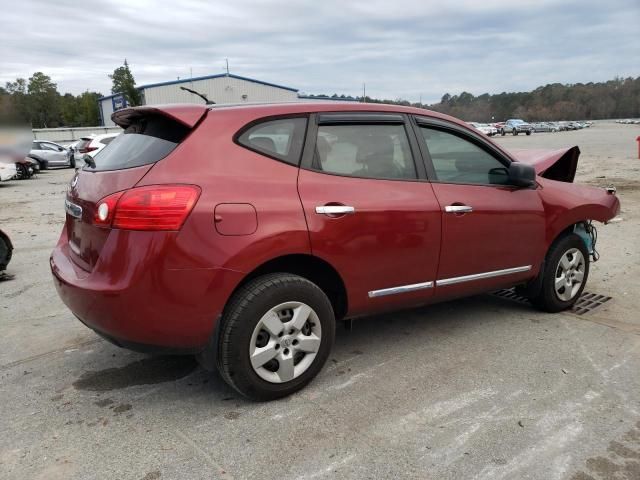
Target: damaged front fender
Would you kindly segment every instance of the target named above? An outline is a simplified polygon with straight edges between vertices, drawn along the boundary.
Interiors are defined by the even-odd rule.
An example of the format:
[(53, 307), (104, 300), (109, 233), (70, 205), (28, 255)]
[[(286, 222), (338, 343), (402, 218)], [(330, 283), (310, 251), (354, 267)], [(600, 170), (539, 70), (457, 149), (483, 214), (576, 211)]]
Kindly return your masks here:
[(603, 188), (574, 184), (568, 185), (564, 182), (540, 178), (539, 182), (541, 187), (540, 195), (545, 211), (547, 227), (546, 237), (549, 244), (563, 231), (569, 227), (583, 221), (593, 220), (606, 223), (616, 216), (620, 210), (620, 202), (617, 196)]

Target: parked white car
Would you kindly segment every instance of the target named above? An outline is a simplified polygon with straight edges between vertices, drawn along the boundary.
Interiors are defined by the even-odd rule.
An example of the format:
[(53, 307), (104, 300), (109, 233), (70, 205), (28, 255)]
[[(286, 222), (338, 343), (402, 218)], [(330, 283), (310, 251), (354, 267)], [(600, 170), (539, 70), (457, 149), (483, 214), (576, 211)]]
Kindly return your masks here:
[(121, 133), (112, 133), (110, 134), (91, 135), (81, 138), (75, 145), (73, 154), (75, 163), (76, 163), (77, 167), (81, 167), (83, 163), (82, 158), (86, 155), (93, 157), (109, 144), (109, 143)]
[(93, 135), (86, 137), (82, 137), (80, 141), (77, 143), (75, 148), (79, 153), (91, 155), (93, 157), (107, 145), (116, 137), (120, 134), (118, 133), (113, 133), (111, 134), (107, 134)]
[(467, 122), (467, 123), (475, 128), (475, 129), (488, 136), (493, 136), (497, 134), (498, 130), (494, 127), (488, 124), (481, 123), (475, 122)]

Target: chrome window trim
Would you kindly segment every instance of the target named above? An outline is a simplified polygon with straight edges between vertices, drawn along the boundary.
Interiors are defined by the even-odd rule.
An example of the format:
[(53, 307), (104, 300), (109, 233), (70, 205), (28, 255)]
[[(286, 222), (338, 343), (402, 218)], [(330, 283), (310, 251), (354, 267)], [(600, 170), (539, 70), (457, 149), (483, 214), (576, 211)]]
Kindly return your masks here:
[(420, 283), (400, 286), (383, 289), (378, 290), (370, 291), (368, 293), (369, 298), (373, 298), (396, 294), (410, 292), (425, 289), (433, 288), (435, 282), (429, 281)]
[(512, 274), (525, 272), (531, 270), (532, 266), (530, 265), (517, 267), (474, 274), (438, 280), (436, 282), (436, 286), (446, 286), (471, 281), (491, 278), (499, 276)]

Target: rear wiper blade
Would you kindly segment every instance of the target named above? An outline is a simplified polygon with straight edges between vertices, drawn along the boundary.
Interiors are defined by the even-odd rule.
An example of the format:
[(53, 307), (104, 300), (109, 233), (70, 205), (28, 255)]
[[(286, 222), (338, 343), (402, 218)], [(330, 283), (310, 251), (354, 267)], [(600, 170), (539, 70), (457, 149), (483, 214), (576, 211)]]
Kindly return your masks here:
[(85, 154), (82, 159), (85, 164), (94, 169), (96, 168), (96, 165), (94, 160), (90, 155), (86, 154)]
[(180, 85), (180, 89), (191, 93), (196, 95), (200, 97), (205, 101), (207, 105), (211, 105), (216, 103), (215, 102), (208, 99), (207, 96), (203, 94), (189, 88)]

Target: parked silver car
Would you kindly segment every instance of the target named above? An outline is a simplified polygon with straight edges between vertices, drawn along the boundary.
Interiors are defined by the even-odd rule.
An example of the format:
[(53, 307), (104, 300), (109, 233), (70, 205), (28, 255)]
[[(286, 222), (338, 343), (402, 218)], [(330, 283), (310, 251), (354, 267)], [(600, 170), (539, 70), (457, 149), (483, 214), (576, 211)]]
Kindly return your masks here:
[(536, 122), (531, 124), (533, 128), (534, 132), (538, 133), (539, 132), (548, 132), (553, 131), (551, 127), (548, 123), (544, 122)]
[(52, 167), (64, 166), (65, 167), (75, 167), (75, 163), (71, 154), (71, 151), (56, 143), (48, 141), (34, 140), (32, 146), (32, 148), (28, 155), (30, 157), (36, 160), (40, 165), (40, 169), (43, 170)]

